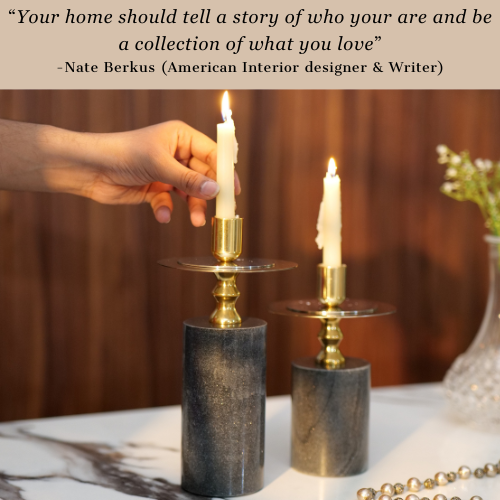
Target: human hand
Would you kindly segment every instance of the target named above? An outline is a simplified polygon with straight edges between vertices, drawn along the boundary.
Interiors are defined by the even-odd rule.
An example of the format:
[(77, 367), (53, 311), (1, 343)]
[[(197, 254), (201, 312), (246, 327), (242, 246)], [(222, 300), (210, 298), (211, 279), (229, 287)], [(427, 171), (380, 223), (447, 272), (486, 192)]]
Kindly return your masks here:
[[(216, 179), (216, 143), (200, 132), (180, 121), (170, 121), (128, 132), (101, 134), (79, 133), (51, 127), (0, 121), (0, 140), (10, 137), (13, 141), (3, 141), (24, 148), (16, 157), (14, 150), (0, 156), (0, 188), (8, 189), (68, 192), (88, 197), (101, 203), (114, 204), (136, 204), (146, 202), (150, 204), (158, 221), (165, 223), (170, 221), (173, 208), (171, 192), (175, 192), (187, 202), (193, 226), (205, 225), (206, 201), (215, 197), (219, 189)], [(235, 190), (237, 195), (241, 191), (239, 181), (235, 175)], [(6, 162), (9, 167), (3, 168)]]

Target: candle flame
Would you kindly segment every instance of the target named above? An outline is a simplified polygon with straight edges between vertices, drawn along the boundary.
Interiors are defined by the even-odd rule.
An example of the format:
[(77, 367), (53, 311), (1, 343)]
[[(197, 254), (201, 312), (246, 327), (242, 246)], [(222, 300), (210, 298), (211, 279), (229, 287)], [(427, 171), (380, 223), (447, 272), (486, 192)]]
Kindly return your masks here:
[(335, 160), (332, 156), (329, 161), (328, 170), (328, 174), (333, 177), (334, 176), (336, 175), (337, 168)]
[(229, 100), (228, 91), (225, 91), (224, 95), (223, 95), (221, 111), (222, 111), (222, 117), (224, 122), (225, 122), (232, 117), (232, 112), (229, 105)]

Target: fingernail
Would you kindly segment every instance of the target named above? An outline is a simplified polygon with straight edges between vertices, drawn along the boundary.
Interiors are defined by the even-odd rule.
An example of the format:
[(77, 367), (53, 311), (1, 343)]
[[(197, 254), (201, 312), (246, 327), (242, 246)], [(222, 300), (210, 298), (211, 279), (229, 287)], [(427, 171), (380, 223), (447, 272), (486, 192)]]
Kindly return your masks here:
[(207, 180), (201, 185), (200, 192), (204, 195), (210, 197), (212, 197), (216, 196), (219, 191), (219, 186), (216, 182), (211, 180)]
[(161, 223), (169, 223), (171, 219), (171, 211), (168, 207), (162, 206), (163, 207), (159, 207), (155, 214), (157, 221)]
[(191, 218), (192, 224), (196, 227), (200, 227), (204, 226), (206, 222), (205, 215), (203, 211), (196, 211), (191, 213)]
[(235, 190), (236, 194), (240, 194), (241, 192), (241, 186), (238, 174), (235, 171), (234, 182)]

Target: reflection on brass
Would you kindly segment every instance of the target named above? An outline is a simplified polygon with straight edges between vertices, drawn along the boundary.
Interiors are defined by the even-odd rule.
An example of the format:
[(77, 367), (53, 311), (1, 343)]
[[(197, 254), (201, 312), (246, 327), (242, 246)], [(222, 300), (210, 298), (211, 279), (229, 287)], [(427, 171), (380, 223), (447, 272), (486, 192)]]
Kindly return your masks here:
[(322, 304), (328, 307), (339, 306), (345, 299), (346, 266), (332, 267), (319, 264), (318, 267), (318, 298)]
[(220, 262), (229, 262), (233, 261), (239, 257), (242, 251), (242, 232), (243, 218), (224, 218), (212, 217), (212, 239), (211, 243), (212, 247), (212, 253)]
[[(325, 266), (321, 263), (318, 267), (318, 298), (326, 310), (336, 310), (341, 303), (345, 300), (346, 266), (335, 267)], [(325, 318), (321, 319), (322, 325), (318, 338), (321, 344), (321, 350), (315, 361), (321, 366), (327, 369), (337, 369), (342, 368), (345, 364), (345, 360), (338, 346), (344, 337), (339, 326), (340, 319)]]
[[(212, 255), (208, 256), (182, 257), (175, 259), (175, 265), (185, 270), (193, 270), (201, 272), (224, 272), (226, 267), (230, 264), (233, 269), (239, 273), (249, 273), (275, 271), (298, 266), (296, 264), (284, 261), (273, 261), (268, 259), (252, 258), (239, 258), (229, 263), (225, 263), (220, 261)], [(164, 259), (158, 262), (169, 268), (173, 259)]]
[(320, 331), (317, 335), (322, 347), (321, 350), (316, 359), (316, 362), (323, 367), (327, 369), (335, 369), (342, 368), (345, 364), (345, 360), (338, 347), (343, 338), (342, 332), (339, 326), (340, 319), (321, 319), (322, 326)]
[(229, 219), (212, 217), (212, 254), (220, 261), (228, 266), (228, 272), (215, 272), (218, 281), (212, 293), (217, 303), (216, 309), (210, 317), (210, 321), (217, 326), (224, 327), (235, 326), (241, 324), (241, 318), (236, 309), (235, 304), (240, 295), (236, 285), (236, 278), (239, 273), (230, 271), (231, 263), (240, 256), (242, 249), (242, 229), (243, 219), (239, 218), (231, 218)]

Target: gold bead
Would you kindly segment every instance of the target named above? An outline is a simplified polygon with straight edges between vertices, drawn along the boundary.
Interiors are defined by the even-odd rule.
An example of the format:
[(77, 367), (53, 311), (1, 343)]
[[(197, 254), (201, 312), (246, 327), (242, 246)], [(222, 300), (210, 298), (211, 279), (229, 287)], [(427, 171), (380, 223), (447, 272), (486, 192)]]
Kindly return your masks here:
[(363, 488), (357, 491), (357, 499), (360, 500), (373, 500), (373, 496), (371, 491), (367, 488)]
[(384, 483), (381, 487), (380, 489), (381, 493), (387, 495), (391, 497), (395, 494), (395, 489), (393, 485), (389, 483)]
[(429, 498), (427, 497), (422, 497), (421, 500), (429, 500)]
[(491, 463), (487, 463), (484, 467), (484, 470), (487, 477), (495, 477), (497, 473), (497, 469), (495, 465)]
[(485, 474), (484, 470), (481, 468), (477, 468), (474, 472), (474, 476), (477, 478), (483, 478)]
[(461, 480), (462, 479), (468, 479), (471, 475), (472, 471), (471, 470), (468, 466), (461, 466), (458, 470), (458, 474)]
[(395, 494), (402, 494), (404, 492), (404, 488), (405, 488), (403, 484), (399, 483), (396, 483), (394, 484)]
[(471, 497), (471, 499), (469, 500), (482, 500), (482, 497), (476, 495), (476, 496)]
[(424, 481), (424, 485), (426, 489), (431, 489), (435, 487), (436, 483), (434, 480), (429, 478)]
[(447, 473), (447, 478), (449, 482), (454, 482), (457, 478), (457, 474), (454, 472), (451, 472)]
[(413, 494), (409, 494), (406, 498), (405, 500), (419, 500), (419, 497), (417, 495)]
[(408, 490), (413, 492), (417, 492), (421, 489), (422, 485), (421, 481), (417, 478), (413, 477), (414, 478), (410, 478), (407, 483)]
[(441, 494), (437, 494), (434, 498), (434, 500), (447, 500), (447, 497), (445, 495)]
[(435, 476), (435, 480), (437, 484), (437, 485), (442, 486), (446, 485), (448, 483), (448, 479), (446, 474), (443, 472), (438, 472)]
[(462, 500), (458, 497), (452, 497), (451, 500)]
[(386, 494), (382, 494), (378, 499), (379, 500), (392, 500), (392, 496)]

